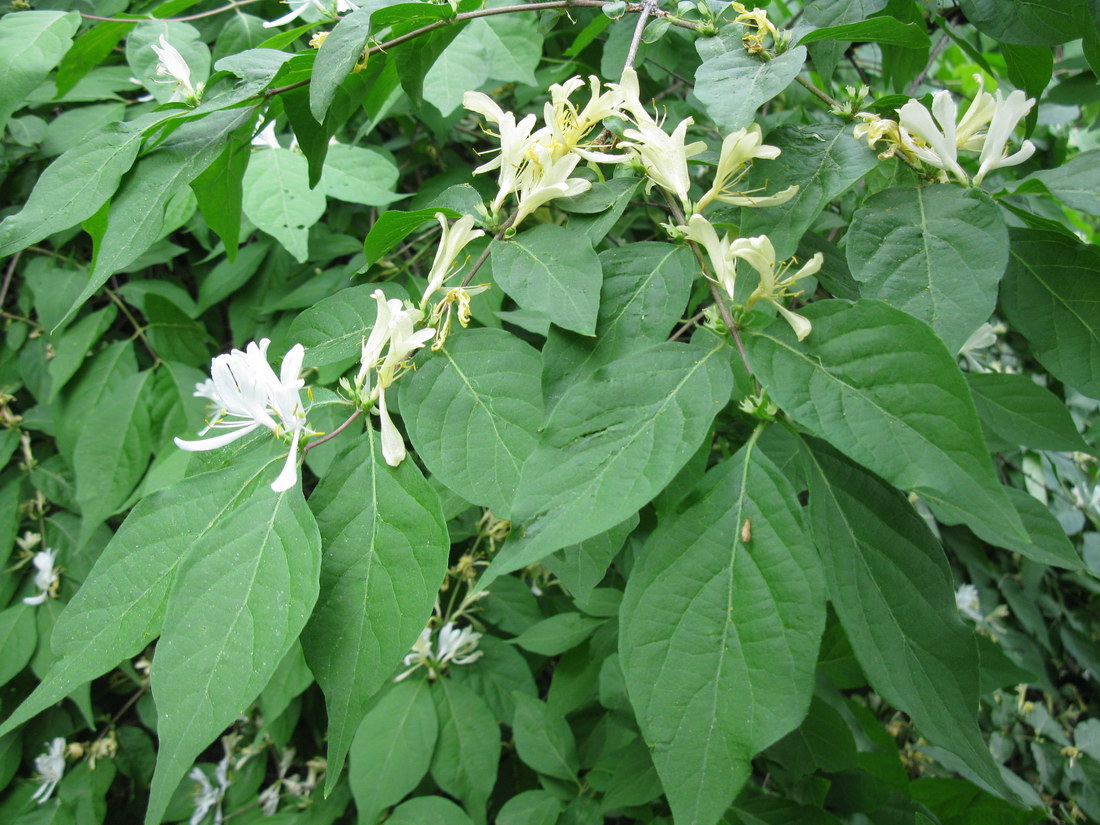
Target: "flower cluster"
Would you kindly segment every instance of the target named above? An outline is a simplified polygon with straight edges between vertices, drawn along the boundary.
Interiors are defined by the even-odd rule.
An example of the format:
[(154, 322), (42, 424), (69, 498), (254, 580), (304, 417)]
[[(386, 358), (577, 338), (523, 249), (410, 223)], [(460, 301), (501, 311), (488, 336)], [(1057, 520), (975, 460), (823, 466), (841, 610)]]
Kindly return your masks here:
[(424, 629), (412, 647), (411, 652), (404, 657), (403, 663), (407, 669), (395, 677), (395, 681), (402, 681), (422, 666), (427, 669), (429, 679), (435, 679), (451, 665), (464, 665), (472, 663), (481, 657), (482, 653), (476, 649), (482, 634), (474, 631), (469, 627), (457, 628), (453, 622), (447, 622), (438, 630), (434, 652), (432, 645), (432, 631), (430, 626)]
[[(757, 271), (761, 280), (745, 304), (746, 310), (762, 299), (776, 306), (802, 339), (809, 331), (810, 323), (780, 304), (782, 298), (799, 294), (790, 290), (791, 285), (821, 268), (820, 254), (792, 275), (787, 275), (788, 264), (776, 263), (774, 250), (767, 237), (723, 239), (702, 211), (715, 202), (742, 207), (764, 207), (783, 204), (798, 194), (797, 184), (770, 195), (738, 188), (756, 159), (776, 159), (781, 150), (764, 143), (760, 127), (755, 124), (725, 136), (711, 185), (697, 201), (692, 200), (689, 159), (707, 150), (702, 141), (687, 142), (687, 133), (694, 119), (685, 117), (669, 132), (642, 104), (637, 73), (627, 67), (620, 82), (601, 87), (595, 76), (589, 79), (589, 101), (580, 109), (570, 97), (585, 84), (579, 77), (551, 87), (551, 100), (544, 108), (543, 126), (535, 130), (535, 114), (518, 120), (481, 92), (467, 92), (463, 104), (496, 126), (501, 149), (494, 159), (476, 169), (475, 174), (498, 170), (498, 191), (490, 206), (495, 215), (511, 195), (516, 194), (518, 205), (511, 225), (513, 229), (535, 209), (553, 199), (585, 193), (592, 185), (583, 178), (569, 178), (581, 160), (599, 163), (634, 163), (641, 167), (650, 183), (673, 197), (686, 217), (684, 224), (673, 227), (673, 233), (704, 245), (710, 260), (713, 277), (733, 300), (737, 259), (744, 260)], [(584, 140), (595, 127), (611, 116), (628, 123), (614, 154)], [(746, 12), (738, 20), (754, 30), (754, 37), (776, 36), (763, 11)]]
[(196, 385), (195, 397), (205, 397), (212, 402), (214, 412), (200, 436), (214, 430), (229, 430), (195, 442), (175, 438), (176, 446), (188, 451), (202, 451), (220, 448), (245, 436), (263, 426), (280, 438), (290, 435), (290, 448), (283, 469), (271, 486), (274, 491), (282, 492), (293, 487), (297, 480), (297, 463), (298, 449), (302, 435), (317, 435), (307, 427), (306, 414), (299, 391), (305, 386), (300, 374), (305, 352), (301, 344), (294, 345), (283, 358), (278, 376), (268, 363), (269, 338), (258, 343), (250, 342), (243, 351), (236, 349), (213, 358), (211, 366), (211, 378)]
[[(898, 109), (898, 122), (862, 111), (856, 116), (862, 120), (853, 128), (856, 139), (865, 140), (873, 150), (880, 144), (887, 146), (878, 157), (885, 159), (899, 153), (912, 164), (922, 163), (934, 169), (939, 180), (946, 183), (951, 175), (960, 183), (978, 186), (991, 171), (998, 168), (1018, 165), (1031, 157), (1036, 149), (1030, 140), (1024, 140), (1019, 150), (1010, 154), (1007, 145), (1017, 125), (1029, 113), (1036, 101), (1016, 89), (1005, 98), (999, 89), (995, 95), (985, 92), (983, 77), (975, 74), (980, 89), (960, 120), (957, 106), (949, 91), (941, 90), (933, 95), (931, 112), (917, 100), (911, 99)], [(959, 151), (978, 152), (979, 171), (971, 179), (959, 163)]]
[[(416, 329), (416, 325), (423, 320), (424, 314), (420, 309), (406, 305), (398, 299), (387, 299), (380, 288), (371, 294), (377, 305), (376, 320), (369, 336), (362, 345), (360, 369), (355, 381), (355, 392), (359, 402), (365, 406), (377, 402), (380, 419), (383, 457), (390, 466), (398, 466), (405, 458), (406, 452), (403, 438), (393, 423), (387, 409), (385, 390), (409, 368), (408, 358), (435, 336), (435, 328)], [(372, 387), (371, 376), (372, 371), (376, 379)]]

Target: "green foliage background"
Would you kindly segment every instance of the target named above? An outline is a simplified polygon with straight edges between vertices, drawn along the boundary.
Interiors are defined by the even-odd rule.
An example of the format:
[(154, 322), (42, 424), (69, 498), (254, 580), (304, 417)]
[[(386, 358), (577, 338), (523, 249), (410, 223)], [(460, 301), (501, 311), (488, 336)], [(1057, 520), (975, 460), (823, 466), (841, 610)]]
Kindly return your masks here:
[[(1100, 4), (1093, 0), (1038, 4), (1021, 0), (774, 0), (763, 7), (780, 32), (768, 38), (729, 4), (553, 0), (514, 7), (480, 1), (305, 4), (300, 18), (265, 27), (289, 9), (274, 1), (45, 0), (0, 8), (0, 303), (5, 335), (0, 381), (0, 823), (224, 822), (561, 825), (635, 822), (676, 825), (943, 825), (1100, 821), (1100, 498), (1096, 424), (1100, 393)], [(747, 193), (799, 192), (774, 207), (716, 206), (707, 217), (732, 239), (768, 235), (780, 260), (824, 262), (784, 307), (813, 324), (802, 340), (754, 291), (759, 276), (743, 264), (730, 296), (708, 282), (705, 255), (674, 229), (684, 219), (636, 163), (578, 166), (588, 192), (551, 201), (510, 231), (507, 211), (490, 214), (493, 177), (472, 172), (492, 156), (496, 136), (462, 105), (465, 92), (483, 90), (509, 112), (542, 114), (551, 86), (578, 74), (616, 83), (632, 63), (645, 105), (707, 146), (689, 165), (695, 191), (709, 185), (724, 137), (757, 122), (779, 157), (751, 164), (739, 186)], [(472, 216), (486, 231), (460, 258), (487, 285), (441, 348), (421, 350), (386, 400), (408, 441), (409, 457), (392, 467), (376, 419), (349, 385), (379, 310), (372, 293), (413, 301), (423, 291), (439, 236), (437, 217)], [(194, 392), (215, 354), (267, 338), (277, 357), (303, 344), (313, 431), (297, 485), (272, 491), (288, 445), (266, 431), (209, 454), (178, 450), (210, 413)], [(946, 89), (964, 104), (980, 92), (979, 82), (1038, 100), (1009, 142), (1033, 141), (1035, 154), (968, 187), (853, 136), (854, 126)], [(168, 42), (188, 65), (193, 94), (180, 102), (152, 47)], [(66, 746), (55, 791), (43, 755), (59, 737)], [(611, 149), (630, 125), (612, 117), (599, 137)], [(441, 655), (444, 637), (461, 627), (465, 646)], [(61, 574), (38, 583), (46, 547)]]

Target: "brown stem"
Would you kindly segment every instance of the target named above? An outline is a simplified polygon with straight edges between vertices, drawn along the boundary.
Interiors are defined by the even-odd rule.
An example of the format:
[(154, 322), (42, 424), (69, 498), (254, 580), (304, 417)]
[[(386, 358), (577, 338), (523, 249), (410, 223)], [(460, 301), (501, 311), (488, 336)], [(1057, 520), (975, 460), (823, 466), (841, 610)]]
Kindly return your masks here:
[(9, 262), (4, 274), (2, 286), (0, 286), (0, 307), (2, 307), (6, 299), (15, 269), (22, 254), (23, 250), (19, 250), (12, 257)]
[(796, 80), (816, 97), (829, 105), (831, 109), (840, 111), (844, 108), (841, 103), (829, 95), (818, 87), (811, 81), (802, 75), (797, 75)]
[(624, 71), (628, 68), (633, 67), (646, 25), (650, 16), (656, 8), (656, 4), (655, 0), (646, 0), (643, 4), (627, 54), (624, 66)]
[(103, 17), (81, 12), (81, 17), (90, 20), (106, 22), (136, 23), (145, 22), (184, 22), (212, 16), (241, 7), (260, 2), (260, 0), (240, 0), (215, 9), (190, 15), (177, 17), (159, 18), (154, 16), (126, 18)]
[(518, 211), (512, 214), (504, 223), (483, 250), (461, 282), (460, 287), (464, 288), (468, 285), (474, 276), (488, 258), (492, 247), (493, 243), (500, 241), (504, 236), (507, 230), (512, 226), (518, 215)]
[(668, 340), (673, 341), (677, 340), (688, 330), (694, 326), (705, 316), (705, 310), (700, 310), (675, 330)]
[(912, 81), (906, 91), (906, 96), (913, 97), (916, 91), (927, 76), (935, 62), (951, 41), (950, 37), (945, 30), (940, 38), (932, 49), (925, 67), (921, 71)]
[(134, 328), (136, 337), (141, 341), (146, 349), (154, 359), (155, 364), (164, 363), (153, 348), (145, 335), (145, 328), (138, 322), (136, 318), (125, 304), (114, 291), (104, 286), (103, 290), (111, 300), (120, 310), (124, 316), (131, 324)]
[[(687, 243), (700, 265), (704, 276), (707, 280), (710, 292), (721, 317), (735, 343), (736, 347), (749, 375), (754, 374), (736, 324), (725, 298), (714, 281), (707, 277), (707, 267), (701, 252), (694, 241), (688, 240)], [(668, 193), (662, 190), (662, 194), (674, 219), (680, 225), (685, 225), (685, 217), (679, 205), (670, 197)]]
[(303, 458), (312, 449), (338, 436), (346, 429), (362, 414), (362, 410), (357, 410), (341, 424), (331, 432), (316, 440), (310, 442), (303, 448), (302, 452)]
[[(380, 53), (423, 35), (452, 24), (493, 15), (532, 11), (580, 7), (589, 8), (600, 8), (612, 0), (546, 0), (537, 2), (483, 9), (460, 13), (451, 18), (430, 23), (387, 41), (375, 45), (366, 50), (367, 57)], [(266, 90), (264, 96), (269, 97), (303, 87), (309, 83), (308, 79), (284, 86)], [(649, 2), (629, 3), (626, 9), (627, 13), (652, 14)], [(699, 25), (690, 21), (669, 18), (672, 25), (697, 31), (702, 30)], [(656, 16), (668, 16), (658, 11)]]

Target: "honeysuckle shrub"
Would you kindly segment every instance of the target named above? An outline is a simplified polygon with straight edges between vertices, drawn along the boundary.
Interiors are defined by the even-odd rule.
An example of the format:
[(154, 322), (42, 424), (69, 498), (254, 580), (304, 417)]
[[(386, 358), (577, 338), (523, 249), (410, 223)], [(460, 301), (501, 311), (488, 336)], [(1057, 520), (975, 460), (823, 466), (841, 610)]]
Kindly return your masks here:
[(6, 341), (0, 363), (0, 823), (247, 822), (483, 825), (894, 823), (917, 825), (1100, 821), (1098, 400), (1100, 396), (1100, 85), (1097, 2), (819, 0), (765, 4), (556, 0), (518, 5), (354, 0), (17, 2), (0, 17), (0, 300)]

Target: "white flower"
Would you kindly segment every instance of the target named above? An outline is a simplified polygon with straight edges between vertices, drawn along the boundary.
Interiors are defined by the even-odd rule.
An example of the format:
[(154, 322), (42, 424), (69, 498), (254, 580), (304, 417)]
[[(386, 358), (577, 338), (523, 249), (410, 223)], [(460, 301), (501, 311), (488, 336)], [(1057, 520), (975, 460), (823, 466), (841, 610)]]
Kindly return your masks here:
[(992, 325), (988, 323), (982, 323), (969, 337), (959, 351), (958, 356), (964, 358), (973, 369), (979, 372), (989, 371), (976, 357), (973, 353), (978, 350), (986, 349), (996, 343), (997, 335)]
[(215, 768), (216, 788), (209, 780), (204, 772), (198, 767), (193, 768), (189, 775), (199, 785), (194, 796), (194, 809), (188, 825), (198, 825), (213, 808), (214, 810), (213, 825), (221, 825), (223, 818), (221, 803), (230, 784), (228, 777), (229, 757), (228, 752)]
[(251, 341), (244, 351), (235, 349), (212, 360), (211, 379), (196, 385), (196, 396), (209, 398), (217, 410), (200, 436), (213, 429), (226, 429), (227, 433), (196, 441), (174, 438), (177, 447), (189, 451), (202, 451), (216, 449), (231, 443), (263, 426), (280, 437), (287, 433), (291, 434), (291, 446), (283, 469), (271, 486), (274, 491), (282, 492), (293, 486), (297, 479), (296, 460), (302, 431), (308, 432), (305, 412), (299, 395), (305, 383), (299, 376), (305, 351), (301, 344), (294, 345), (284, 357), (278, 377), (269, 365), (267, 355), (270, 339), (263, 339), (257, 344)]
[(1010, 155), (1007, 151), (1006, 144), (1020, 120), (1026, 116), (1035, 103), (1035, 99), (1027, 99), (1023, 91), (1017, 90), (1010, 93), (1007, 99), (1002, 100), (998, 89), (995, 105), (995, 110), (984, 140), (979, 159), (979, 170), (973, 181), (974, 185), (979, 185), (988, 172), (998, 168), (1016, 165), (1025, 161), (1031, 157), (1036, 149), (1030, 140), (1025, 140), (1018, 151)]
[[(931, 166), (953, 174), (961, 183), (967, 183), (968, 177), (957, 161), (957, 142), (956, 129), (957, 107), (949, 91), (941, 90), (933, 95), (932, 114), (916, 100), (911, 99), (898, 110), (900, 126), (899, 130), (902, 146), (912, 155)], [(913, 134), (919, 138), (920, 142), (913, 140)], [(935, 115), (935, 123), (931, 115)]]
[(711, 222), (697, 212), (689, 218), (687, 226), (679, 227), (686, 238), (703, 245), (711, 264), (711, 269), (715, 279), (732, 300), (734, 296), (736, 277), (736, 259), (732, 253), (733, 242), (727, 234), (720, 240)]
[(451, 664), (458, 665), (470, 664), (480, 658), (482, 654), (477, 647), (482, 634), (474, 631), (470, 627), (456, 628), (453, 622), (447, 622), (437, 633), (436, 646), (434, 652), (432, 646), (432, 631), (430, 626), (425, 628), (414, 643), (409, 654), (404, 657), (403, 664), (408, 668), (396, 677), (394, 681), (401, 681), (421, 667), (426, 667), (430, 679), (434, 679), (445, 671)]
[(457, 665), (465, 665), (473, 662), (482, 656), (482, 652), (476, 649), (482, 634), (474, 631), (469, 626), (457, 629), (452, 622), (448, 622), (439, 630), (437, 642), (437, 659), (442, 664), (453, 663)]
[[(390, 466), (397, 466), (405, 459), (406, 453), (403, 439), (390, 417), (386, 403), (385, 390), (408, 368), (407, 360), (412, 353), (426, 344), (435, 334), (434, 328), (414, 329), (425, 315), (418, 308), (406, 307), (397, 299), (387, 299), (380, 289), (371, 293), (377, 304), (376, 320), (370, 335), (362, 348), (361, 367), (355, 383), (361, 400), (365, 404), (373, 394), (370, 388), (369, 373), (374, 370), (378, 380), (376, 389), (381, 429), (383, 457)], [(381, 355), (383, 347), (387, 347), (385, 356)]]
[(540, 144), (533, 147), (534, 160), (528, 162), (520, 179), (517, 192), (518, 206), (517, 212), (512, 224), (513, 229), (519, 226), (523, 220), (541, 206), (556, 198), (579, 195), (589, 190), (592, 183), (582, 178), (569, 178), (580, 160), (579, 156), (575, 154), (566, 155), (556, 160), (552, 160), (548, 149)]
[(799, 189), (796, 184), (774, 195), (756, 197), (730, 188), (743, 178), (754, 159), (774, 159), (779, 156), (781, 150), (777, 147), (764, 144), (760, 127), (754, 123), (748, 128), (739, 130), (729, 135), (723, 140), (713, 185), (695, 205), (695, 211), (701, 211), (714, 200), (737, 206), (757, 207), (782, 204), (791, 199)]
[(972, 620), (980, 622), (984, 617), (980, 609), (980, 598), (977, 588), (972, 584), (963, 584), (957, 590), (955, 594), (955, 602), (958, 610)]
[(462, 99), (464, 107), (483, 116), (486, 120), (497, 125), (500, 150), (496, 157), (473, 170), (474, 175), (499, 169), (498, 192), (492, 203), (493, 211), (499, 210), (507, 197), (517, 189), (519, 176), (527, 164), (531, 149), (543, 139), (549, 137), (549, 131), (544, 129), (532, 134), (536, 119), (535, 115), (529, 114), (517, 123), (514, 113), (503, 111), (493, 100), (483, 93), (467, 91)]
[(446, 218), (442, 213), (436, 213), (436, 218), (441, 227), (442, 232), (433, 263), (428, 276), (428, 284), (423, 294), (420, 305), (421, 311), (425, 308), (430, 297), (441, 288), (450, 273), (451, 268), (461, 252), (469, 243), (485, 234), (482, 229), (473, 229), (474, 219), (472, 215), (465, 215), (449, 225)]
[(291, 10), (285, 15), (274, 20), (262, 23), (264, 28), (272, 28), (287, 24), (297, 19), (311, 9), (319, 10), (324, 17), (333, 18), (339, 14), (355, 10), (359, 7), (348, 0), (335, 0), (331, 7), (327, 7), (319, 0), (286, 0), (287, 4)]
[(775, 250), (767, 236), (762, 235), (757, 237), (736, 239), (731, 246), (731, 254), (748, 262), (759, 274), (760, 282), (746, 303), (746, 308), (751, 308), (759, 299), (771, 303), (788, 323), (800, 341), (809, 335), (812, 329), (810, 321), (787, 308), (780, 302), (783, 297), (801, 294), (790, 290), (798, 280), (816, 274), (823, 262), (822, 253), (816, 253), (802, 267), (792, 274), (787, 274), (790, 268), (789, 264), (777, 264)]
[(707, 149), (704, 142), (685, 143), (687, 128), (695, 122), (689, 117), (681, 121), (671, 134), (666, 133), (653, 119), (638, 120), (638, 129), (626, 129), (623, 134), (628, 140), (619, 145), (635, 149), (650, 180), (678, 198), (686, 211), (691, 211), (689, 194), (690, 182), (687, 159)]
[(251, 141), (252, 145), (265, 148), (281, 148), (276, 137), (275, 130), (275, 120), (273, 119), (268, 121), (261, 131), (254, 136)]
[(168, 77), (175, 81), (176, 87), (169, 101), (196, 101), (202, 93), (202, 83), (196, 87), (192, 85), (190, 68), (180, 52), (168, 42), (165, 35), (161, 34), (159, 40), (159, 44), (149, 44), (158, 57), (158, 63), (156, 67), (156, 75)]
[(55, 737), (49, 744), (45, 753), (39, 755), (34, 759), (35, 770), (42, 783), (31, 798), (40, 804), (44, 802), (50, 797), (60, 781), (65, 771), (65, 765), (64, 752), (66, 744), (65, 739), (61, 737)]
[(54, 565), (58, 551), (50, 548), (44, 548), (33, 556), (32, 564), (35, 569), (34, 583), (40, 592), (34, 596), (24, 598), (23, 603), (30, 605), (40, 605), (50, 596), (55, 593), (59, 582), (59, 571)]

